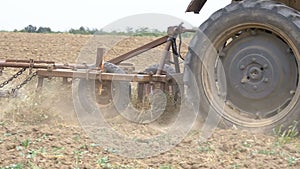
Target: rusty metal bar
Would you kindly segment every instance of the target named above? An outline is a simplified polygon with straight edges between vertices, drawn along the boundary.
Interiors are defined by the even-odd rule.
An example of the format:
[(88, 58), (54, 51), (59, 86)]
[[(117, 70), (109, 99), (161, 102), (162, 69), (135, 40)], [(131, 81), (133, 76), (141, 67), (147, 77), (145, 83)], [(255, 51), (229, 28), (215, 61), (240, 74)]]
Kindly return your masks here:
[(150, 50), (167, 42), (169, 37), (168, 35), (166, 36), (165, 36), (149, 43), (133, 50), (120, 56), (110, 60), (108, 62), (112, 63), (117, 65), (124, 61), (129, 59), (140, 54)]
[(67, 84), (68, 83), (68, 79), (69, 78), (65, 77), (63, 79), (63, 84)]
[(125, 74), (105, 73), (100, 73), (100, 71), (94, 71), (92, 70), (88, 72), (86, 71), (77, 71), (62, 69), (51, 70), (53, 71), (43, 70), (37, 70), (37, 75), (40, 77), (48, 78), (49, 77), (56, 77), (75, 78), (79, 78), (86, 79), (86, 78), (94, 80), (99, 79), (108, 81), (112, 81), (114, 80), (119, 81), (140, 82), (152, 82), (150, 81), (159, 82), (167, 82), (170, 80), (165, 76), (167, 75), (153, 75), (131, 74)]
[(161, 58), (157, 71), (156, 75), (160, 75), (162, 72), (164, 68), (165, 63), (168, 61), (170, 61), (170, 50), (172, 43), (171, 41), (168, 41), (166, 46), (164, 52), (163, 56)]
[[(9, 62), (24, 63), (30, 63), (31, 61), (32, 60), (28, 60), (14, 59), (6, 59), (5, 62)], [(51, 64), (55, 64), (55, 62), (53, 61), (47, 61), (39, 60), (35, 60), (34, 63), (38, 63)]]
[(44, 77), (38, 77), (38, 79), (37, 88), (40, 89), (43, 87)]
[(48, 68), (55, 69), (87, 69), (92, 67), (96, 67), (94, 65), (78, 64), (68, 64), (54, 63), (49, 64), (43, 63), (37, 63), (35, 60), (33, 64), (29, 62), (26, 62), (29, 60), (27, 60), (24, 62), (19, 61), (17, 62), (8, 62), (5, 60), (0, 60), (0, 67), (4, 67), (19, 68), (28, 68), (32, 66), (32, 68), (39, 69), (50, 69)]

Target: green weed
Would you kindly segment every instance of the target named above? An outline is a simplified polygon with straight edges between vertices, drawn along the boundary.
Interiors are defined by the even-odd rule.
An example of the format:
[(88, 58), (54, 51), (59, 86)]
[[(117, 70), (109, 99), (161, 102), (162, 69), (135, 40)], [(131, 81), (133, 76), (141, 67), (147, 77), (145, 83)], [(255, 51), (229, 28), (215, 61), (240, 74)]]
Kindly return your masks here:
[(29, 162), (29, 165), (31, 169), (40, 169), (40, 167), (39, 167), (33, 163), (31, 162)]
[(268, 155), (266, 156), (270, 155), (273, 155), (278, 154), (276, 151), (272, 150), (257, 150), (253, 152), (253, 154), (257, 154)]
[(198, 150), (199, 152), (204, 153), (210, 152), (214, 151), (211, 146), (209, 142), (204, 142), (203, 144), (202, 142), (200, 146), (199, 144)]
[(11, 164), (11, 165), (4, 167), (0, 167), (0, 169), (23, 169), (24, 168), (22, 164)]
[(290, 167), (291, 166), (292, 166), (296, 164), (300, 159), (292, 156), (290, 156), (284, 159), (288, 160), (287, 161)]
[(238, 164), (233, 164), (231, 167), (234, 169), (238, 169), (242, 167)]
[(31, 143), (29, 139), (27, 139), (21, 142), (21, 146), (25, 147), (23, 148), (28, 148)]
[(251, 148), (252, 146), (252, 144), (247, 141), (243, 141), (245, 142), (242, 142), (242, 145), (247, 148)]
[(106, 156), (105, 157), (98, 159), (96, 163), (102, 167), (103, 168), (112, 168), (112, 166), (109, 162), (109, 158)]
[(159, 169), (172, 169), (172, 166), (170, 165), (164, 165), (159, 167), (161, 168)]
[(296, 121), (294, 121), (293, 124), (286, 129), (285, 130), (283, 125), (282, 125), (274, 129), (273, 130), (274, 133), (276, 137), (276, 143), (278, 143), (280, 145), (290, 143), (293, 139), (297, 137), (299, 133), (297, 129), (298, 125), (298, 122)]
[(28, 159), (32, 159), (36, 157), (38, 155), (39, 151), (40, 150), (29, 150), (27, 155), (26, 158)]
[(74, 138), (73, 136), (73, 140), (78, 141), (81, 139), (80, 135), (78, 133)]
[(90, 146), (93, 147), (99, 147), (100, 145), (101, 144), (91, 143)]
[(89, 151), (76, 150), (72, 153), (74, 153), (75, 163), (76, 167), (74, 168), (80, 168), (78, 166), (81, 161), (82, 158), (84, 154), (85, 154)]

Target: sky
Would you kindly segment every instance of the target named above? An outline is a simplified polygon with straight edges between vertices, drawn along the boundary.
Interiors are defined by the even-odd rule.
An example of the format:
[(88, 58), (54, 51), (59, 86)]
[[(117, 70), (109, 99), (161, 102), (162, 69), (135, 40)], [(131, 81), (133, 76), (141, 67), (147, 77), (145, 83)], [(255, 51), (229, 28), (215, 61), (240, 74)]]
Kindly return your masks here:
[(131, 28), (131, 24), (139, 23), (148, 26), (147, 23), (150, 25), (157, 25), (159, 30), (163, 26), (172, 26), (169, 24), (177, 24), (181, 20), (185, 21), (193, 26), (198, 26), (203, 22), (214, 12), (230, 3), (230, 0), (208, 0), (200, 14), (184, 13), (191, 0), (79, 0), (17, 0), (5, 0), (1, 2), (0, 11), (0, 30), (6, 30), (11, 31), (15, 29), (22, 29), (30, 24), (39, 27), (39, 26), (48, 27), (55, 31), (67, 31), (71, 28), (78, 28), (81, 26), (100, 29), (105, 28), (109, 28), (113, 29), (121, 24)]

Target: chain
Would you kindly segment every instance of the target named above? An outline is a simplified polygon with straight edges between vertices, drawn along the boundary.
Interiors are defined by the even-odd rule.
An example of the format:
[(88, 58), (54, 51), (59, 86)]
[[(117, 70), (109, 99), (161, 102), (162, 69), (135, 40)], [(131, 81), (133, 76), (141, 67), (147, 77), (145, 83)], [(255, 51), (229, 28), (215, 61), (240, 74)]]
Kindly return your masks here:
[(23, 68), (15, 74), (7, 80), (0, 84), (0, 88), (2, 88), (8, 84), (12, 81), (17, 78), (25, 72), (27, 68)]
[[(17, 87), (12, 88), (10, 92), (7, 93), (10, 95), (15, 96), (16, 92), (29, 82), (36, 76), (37, 76), (37, 72), (33, 72), (35, 73), (30, 73), (30, 76), (26, 78), (23, 82), (16, 86)], [(0, 84), (0, 88), (3, 88), (4, 87), (15, 79), (16, 79), (21, 75), (27, 70), (27, 68), (23, 68), (20, 70), (15, 74), (7, 80)]]
[(18, 91), (20, 89), (29, 82), (36, 76), (37, 76), (37, 72), (32, 73), (29, 77), (28, 77), (20, 84), (15, 87), (16, 88), (11, 89), (11, 93), (9, 94), (14, 95), (15, 95), (16, 91)]

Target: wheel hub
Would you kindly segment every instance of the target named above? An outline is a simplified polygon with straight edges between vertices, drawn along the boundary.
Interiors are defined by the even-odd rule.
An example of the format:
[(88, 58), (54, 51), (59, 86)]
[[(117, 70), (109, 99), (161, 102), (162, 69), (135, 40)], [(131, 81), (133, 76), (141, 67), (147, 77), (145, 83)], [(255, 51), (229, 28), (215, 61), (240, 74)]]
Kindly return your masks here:
[(292, 98), (291, 91), (296, 91), (297, 81), (297, 65), (294, 57), (291, 56), (290, 48), (279, 38), (271, 34), (264, 31), (257, 31), (255, 34), (246, 32), (240, 37), (233, 39), (231, 43), (224, 47), (223, 51), (225, 55), (221, 60), (224, 68), (227, 81), (227, 102), (230, 103), (233, 108), (245, 113), (247, 115), (252, 115), (256, 116), (259, 113), (262, 118), (266, 118), (275, 114), (282, 110)]
[[(239, 76), (236, 76), (240, 78), (234, 78), (232, 79), (235, 84), (240, 86), (238, 89), (241, 94), (245, 97), (250, 97), (248, 98), (256, 99), (265, 97), (274, 91), (275, 87), (278, 82), (278, 78), (276, 78), (275, 73), (277, 73), (273, 68), (269, 60), (264, 55), (264, 51), (259, 52), (263, 55), (254, 54), (244, 55), (244, 51), (237, 55), (236, 60), (241, 60), (238, 64), (240, 67), (240, 69), (231, 68), (231, 73)], [(254, 52), (254, 50), (247, 51), (250, 52)], [(257, 51), (259, 51), (258, 49), (254, 49)], [(266, 52), (265, 55), (269, 55)]]
[(261, 79), (262, 75), (262, 71), (256, 66), (257, 67), (253, 67), (250, 69), (248, 75), (249, 73), (250, 80), (256, 81), (257, 80)]

